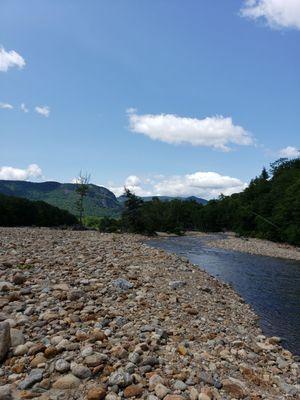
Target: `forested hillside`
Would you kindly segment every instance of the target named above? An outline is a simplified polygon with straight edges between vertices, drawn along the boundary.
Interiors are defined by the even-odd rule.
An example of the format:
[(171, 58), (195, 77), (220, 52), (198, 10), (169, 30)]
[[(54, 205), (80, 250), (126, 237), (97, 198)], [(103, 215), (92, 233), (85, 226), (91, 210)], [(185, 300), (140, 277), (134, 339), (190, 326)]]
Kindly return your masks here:
[(210, 232), (216, 232), (226, 230), (231, 230), (245, 236), (251, 236), (300, 245), (300, 158), (292, 160), (281, 159), (271, 165), (269, 172), (264, 168), (261, 174), (250, 182), (249, 187), (241, 193), (230, 196), (222, 196), (218, 199), (209, 201), (207, 205), (202, 205), (193, 200), (189, 201), (174, 200), (163, 202), (156, 198), (151, 201), (144, 202), (128, 191), (126, 195), (125, 207), (120, 221), (105, 218), (99, 227), (103, 230), (119, 230), (152, 234), (157, 231), (181, 233), (187, 230), (196, 230)]
[[(77, 216), (77, 209), (76, 204), (78, 200), (78, 195), (76, 192), (76, 184), (66, 183), (66, 184), (55, 182), (43, 182), (39, 183), (22, 181), (18, 181), (0, 180), (0, 193), (11, 196), (22, 197), (31, 200), (41, 200), (52, 205), (68, 211)], [(91, 184), (89, 184), (89, 189), (84, 200), (85, 215), (90, 216), (100, 216), (117, 214), (120, 210), (120, 205), (114, 194), (106, 188)]]
[(77, 218), (69, 212), (50, 205), (41, 201), (32, 201), (25, 199), (0, 194), (0, 226), (45, 226), (49, 227), (53, 226), (74, 225), (78, 224)]

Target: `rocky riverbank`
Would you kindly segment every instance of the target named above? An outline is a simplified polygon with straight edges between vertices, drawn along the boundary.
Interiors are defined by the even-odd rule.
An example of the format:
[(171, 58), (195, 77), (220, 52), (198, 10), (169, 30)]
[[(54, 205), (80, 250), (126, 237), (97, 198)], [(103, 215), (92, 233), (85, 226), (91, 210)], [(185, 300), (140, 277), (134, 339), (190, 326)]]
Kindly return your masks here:
[(292, 246), (287, 244), (277, 243), (265, 240), (253, 238), (243, 238), (237, 237), (232, 233), (228, 233), (225, 238), (223, 234), (220, 238), (216, 239), (214, 234), (214, 239), (206, 242), (213, 247), (222, 248), (227, 250), (231, 250), (253, 254), (287, 259), (300, 260), (300, 247)]
[(177, 400), (288, 399), (298, 399), (300, 386), (296, 384), (300, 368), (290, 352), (281, 348), (279, 338), (265, 338), (257, 326), (255, 314), (230, 287), (216, 280), (183, 259), (149, 247), (139, 237), (127, 235), (106, 235), (95, 232), (74, 232), (42, 229), (0, 228), (0, 360), (0, 400), (36, 398), (42, 400), (58, 399), (116, 400), (125, 398)]

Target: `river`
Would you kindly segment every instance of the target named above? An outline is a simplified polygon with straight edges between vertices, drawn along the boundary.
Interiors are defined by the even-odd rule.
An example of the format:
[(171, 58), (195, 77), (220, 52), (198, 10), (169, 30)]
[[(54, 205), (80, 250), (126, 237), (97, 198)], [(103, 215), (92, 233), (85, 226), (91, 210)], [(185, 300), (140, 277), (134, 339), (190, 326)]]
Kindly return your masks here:
[(231, 285), (255, 311), (260, 318), (260, 325), (264, 333), (268, 336), (280, 336), (283, 341), (283, 346), (291, 351), (294, 355), (300, 356), (300, 262), (298, 261), (254, 255), (209, 247), (206, 242), (208, 238), (196, 237), (171, 237), (154, 239), (147, 243), (156, 248), (160, 248), (178, 255), (187, 257), (192, 263), (197, 265), (215, 277)]

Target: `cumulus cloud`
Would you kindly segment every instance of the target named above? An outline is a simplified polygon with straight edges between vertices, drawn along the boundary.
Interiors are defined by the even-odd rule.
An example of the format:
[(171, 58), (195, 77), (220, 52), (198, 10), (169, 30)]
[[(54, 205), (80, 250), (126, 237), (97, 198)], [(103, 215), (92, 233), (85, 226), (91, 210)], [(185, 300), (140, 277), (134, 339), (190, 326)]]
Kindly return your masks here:
[(50, 113), (50, 107), (48, 106), (36, 106), (35, 109), (36, 112), (41, 115), (45, 117), (49, 117)]
[(42, 176), (42, 171), (40, 167), (36, 164), (31, 164), (25, 169), (16, 168), (8, 166), (6, 166), (0, 167), (0, 179), (5, 180), (23, 180), (21, 181), (27, 180), (30, 178), (38, 178)]
[(26, 64), (24, 58), (14, 50), (8, 51), (7, 51), (2, 47), (0, 45), (0, 71), (2, 72), (6, 72), (11, 68), (16, 67), (20, 69), (22, 69), (25, 65)]
[(229, 195), (242, 191), (247, 187), (247, 184), (236, 178), (224, 175), (214, 172), (203, 172), (199, 171), (191, 174), (171, 176), (169, 177), (156, 175), (151, 178), (143, 179), (136, 176), (130, 176), (125, 181), (124, 186), (110, 186), (109, 189), (114, 192), (117, 196), (123, 194), (125, 186), (138, 196), (168, 196), (181, 197), (196, 196), (208, 199), (217, 198), (220, 194)]
[(25, 112), (23, 113), (28, 113), (29, 111), (30, 110), (26, 107), (25, 103), (22, 103), (20, 107), (21, 111)]
[(182, 117), (172, 114), (162, 114), (154, 115), (150, 114), (142, 115), (138, 115), (134, 109), (129, 109), (128, 113), (131, 131), (145, 135), (154, 140), (159, 140), (171, 144), (183, 144), (187, 143), (196, 146), (205, 146), (210, 147), (224, 151), (230, 151), (229, 144), (245, 145), (249, 145), (253, 144), (253, 140), (251, 136), (243, 127), (233, 124), (232, 118), (220, 116), (209, 117), (201, 119)]
[(7, 103), (0, 102), (0, 109), (9, 109), (9, 110), (13, 109), (13, 106), (11, 104)]
[(256, 20), (259, 19), (264, 19), (269, 26), (276, 28), (289, 28), (300, 29), (300, 0), (245, 0), (243, 8), (241, 10), (241, 15), (248, 18)]
[(280, 157), (289, 158), (295, 158), (300, 157), (300, 150), (292, 146), (287, 146), (287, 147), (282, 149), (279, 151), (279, 155)]

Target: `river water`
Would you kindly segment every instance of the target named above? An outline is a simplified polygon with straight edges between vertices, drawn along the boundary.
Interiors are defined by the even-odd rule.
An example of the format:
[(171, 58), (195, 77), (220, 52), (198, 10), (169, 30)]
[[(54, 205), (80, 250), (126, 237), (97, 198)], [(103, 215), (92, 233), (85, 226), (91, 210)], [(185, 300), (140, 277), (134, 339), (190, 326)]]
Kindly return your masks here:
[(169, 237), (171, 238), (155, 239), (147, 243), (156, 248), (160, 248), (178, 255), (187, 257), (192, 263), (198, 265), (210, 274), (231, 285), (255, 311), (260, 318), (260, 325), (264, 333), (269, 336), (280, 336), (283, 340), (283, 346), (300, 357), (300, 262), (296, 261), (249, 254), (209, 247), (206, 243), (207, 238), (191, 237)]

